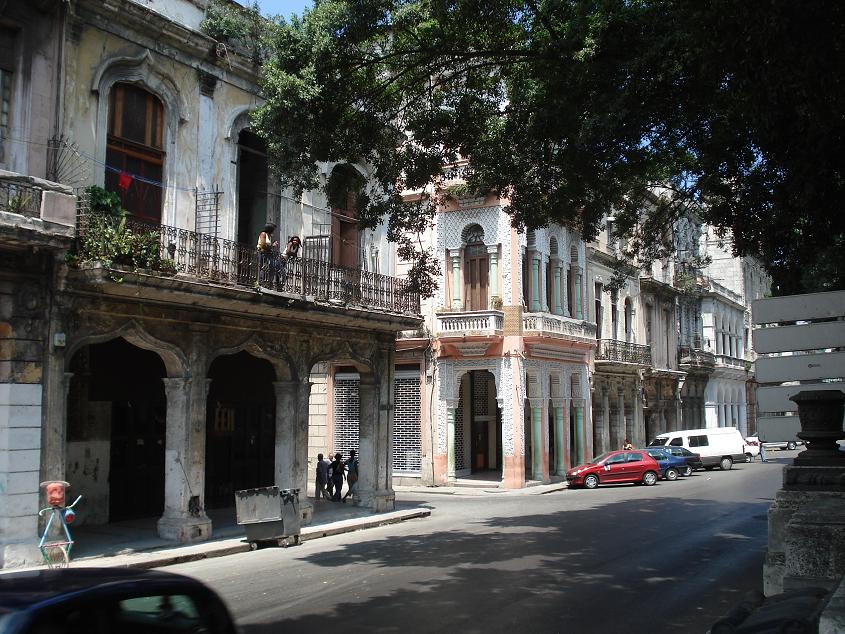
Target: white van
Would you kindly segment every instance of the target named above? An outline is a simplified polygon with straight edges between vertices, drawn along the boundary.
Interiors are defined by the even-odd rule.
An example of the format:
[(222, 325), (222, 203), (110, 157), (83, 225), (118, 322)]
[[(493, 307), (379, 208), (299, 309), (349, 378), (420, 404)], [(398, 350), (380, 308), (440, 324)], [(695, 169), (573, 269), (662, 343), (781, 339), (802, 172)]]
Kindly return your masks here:
[(745, 462), (746, 456), (744, 439), (738, 429), (734, 427), (711, 428), (673, 431), (661, 434), (649, 443), (649, 447), (660, 446), (675, 446), (684, 447), (692, 452), (700, 454), (702, 463), (705, 468), (710, 470), (718, 466), (721, 470), (729, 470), (735, 461)]

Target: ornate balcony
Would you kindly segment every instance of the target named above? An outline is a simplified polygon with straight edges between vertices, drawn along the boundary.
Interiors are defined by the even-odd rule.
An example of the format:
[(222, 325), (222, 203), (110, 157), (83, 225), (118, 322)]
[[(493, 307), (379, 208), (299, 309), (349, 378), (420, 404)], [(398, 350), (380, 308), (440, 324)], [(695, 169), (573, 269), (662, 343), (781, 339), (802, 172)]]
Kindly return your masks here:
[(595, 358), (596, 362), (620, 363), (644, 366), (648, 366), (652, 365), (652, 358), (650, 345), (645, 345), (616, 340), (599, 340), (597, 343), (597, 350)]
[(736, 369), (746, 371), (746, 362), (745, 360), (729, 356), (729, 355), (720, 354), (715, 356), (715, 367)]
[(451, 312), (437, 314), (437, 333), (441, 336), (476, 335), (488, 336), (493, 335), (502, 335), (504, 323), (503, 312), (496, 310), (488, 310), (486, 311)]
[(687, 372), (712, 372), (715, 365), (715, 357), (712, 353), (693, 346), (679, 346), (678, 353), (678, 357), (680, 369)]
[(102, 262), (107, 268), (118, 267), (144, 270), (153, 275), (170, 276), (177, 275), (220, 284), (254, 288), (274, 288), (280, 293), (314, 300), (410, 315), (419, 315), (419, 295), (406, 280), (370, 272), (337, 266), (318, 260), (296, 257), (282, 267), (276, 284), (274, 269), (282, 264), (277, 251), (260, 258), (254, 247), (183, 229), (94, 213), (80, 214), (78, 226), (78, 256), (81, 261), (90, 260)]
[(595, 339), (596, 327), (593, 323), (549, 313), (524, 313), (523, 318), (523, 334), (527, 336), (536, 335), (540, 336), (574, 340), (591, 344)]

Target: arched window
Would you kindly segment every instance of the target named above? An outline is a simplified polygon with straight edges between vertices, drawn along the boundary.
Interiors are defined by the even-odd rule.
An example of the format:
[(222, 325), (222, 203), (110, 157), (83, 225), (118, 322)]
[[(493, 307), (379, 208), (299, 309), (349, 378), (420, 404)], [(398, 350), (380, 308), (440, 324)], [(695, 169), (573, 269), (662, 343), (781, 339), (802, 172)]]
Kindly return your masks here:
[(127, 83), (116, 83), (109, 94), (108, 129), (106, 155), (105, 188), (118, 194), (125, 209), (140, 219), (156, 223), (160, 223), (163, 195), (163, 171), (165, 156), (163, 149), (164, 108), (161, 101), (153, 94), (136, 85)]
[(484, 231), (479, 225), (474, 224), (466, 227), (462, 233), (462, 240), (465, 245), (465, 268), (464, 275), (466, 306), (466, 310), (487, 310), (488, 295), (489, 261), (487, 249), (484, 243)]

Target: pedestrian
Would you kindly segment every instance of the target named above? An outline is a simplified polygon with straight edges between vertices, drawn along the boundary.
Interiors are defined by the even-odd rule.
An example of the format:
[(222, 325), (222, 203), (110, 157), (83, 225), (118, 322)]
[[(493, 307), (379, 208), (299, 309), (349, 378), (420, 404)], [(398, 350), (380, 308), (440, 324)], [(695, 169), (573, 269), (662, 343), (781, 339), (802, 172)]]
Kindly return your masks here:
[(349, 451), (349, 458), (346, 462), (347, 476), (348, 490), (342, 501), (345, 502), (347, 497), (351, 495), (357, 495), (356, 485), (358, 480), (358, 461), (355, 449)]
[(343, 462), (341, 453), (337, 452), (334, 457), (334, 461), (331, 464), (332, 475), (334, 490), (333, 501), (341, 501), (341, 495), (344, 477), (345, 466)]
[(761, 434), (758, 431), (759, 453), (762, 464), (767, 462), (764, 443), (764, 440)]
[(266, 224), (263, 230), (260, 232), (256, 248), (258, 253), (259, 258), (258, 282), (268, 285), (274, 280), (277, 286), (280, 282), (280, 274), (278, 257), (275, 251), (278, 246), (278, 241), (273, 241), (273, 234), (276, 229), (276, 225), (272, 222)]
[(300, 237), (293, 235), (295, 236), (289, 236), (285, 250), (280, 256), (280, 266), (281, 284), (284, 284), (288, 273), (288, 264), (296, 257), (301, 244)]
[(328, 476), (330, 461), (324, 459), (323, 453), (318, 453), (317, 457), (315, 491), (315, 499), (318, 500), (322, 497), (323, 499), (330, 500), (331, 496), (327, 488), (329, 480), (329, 476)]
[(634, 448), (631, 442), (626, 438), (624, 441), (623, 445), (622, 450), (628, 451), (629, 450), (633, 450)]

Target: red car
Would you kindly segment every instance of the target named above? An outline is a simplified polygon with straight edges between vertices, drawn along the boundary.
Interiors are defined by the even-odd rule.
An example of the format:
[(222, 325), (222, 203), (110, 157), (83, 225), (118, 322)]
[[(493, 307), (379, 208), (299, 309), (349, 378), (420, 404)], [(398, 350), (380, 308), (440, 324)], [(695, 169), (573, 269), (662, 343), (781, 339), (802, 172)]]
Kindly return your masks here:
[(654, 485), (657, 481), (660, 470), (656, 461), (643, 450), (633, 450), (631, 451), (614, 451), (601, 454), (588, 463), (577, 466), (567, 471), (566, 478), (570, 486), (583, 486), (589, 489), (594, 489), (600, 483), (641, 483), (647, 486)]

